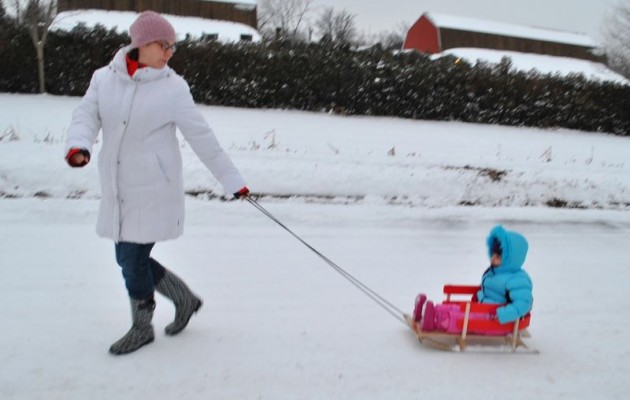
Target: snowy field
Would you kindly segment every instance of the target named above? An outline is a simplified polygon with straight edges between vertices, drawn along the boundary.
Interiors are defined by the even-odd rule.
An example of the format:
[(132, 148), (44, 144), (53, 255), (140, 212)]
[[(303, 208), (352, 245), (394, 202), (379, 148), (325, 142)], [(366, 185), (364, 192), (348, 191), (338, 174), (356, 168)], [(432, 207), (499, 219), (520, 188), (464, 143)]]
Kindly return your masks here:
[[(231, 108), (202, 106), (201, 110), (245, 177), (252, 192), (278, 196), (295, 195), (317, 201), (370, 204), (396, 204), (427, 207), (469, 205), (486, 206), (535, 207), (553, 204), (577, 208), (630, 209), (630, 138), (611, 135), (563, 130), (543, 130), (446, 122), (415, 121), (390, 118), (348, 117), (316, 113), (270, 110), (246, 110)], [(95, 162), (81, 170), (70, 169), (63, 161), (65, 133), (79, 98), (66, 97), (0, 94), (0, 195), (4, 197), (96, 198), (100, 195)], [(188, 145), (182, 141), (186, 190), (190, 192), (210, 192), (221, 195), (222, 190), (197, 159)], [(97, 144), (94, 149), (96, 156), (101, 146)]]
[[(420, 290), (439, 300), (443, 283), (477, 283), (487, 264), (485, 235), (496, 222), (524, 233), (531, 245), (526, 267), (535, 284), (530, 344), (542, 352), (538, 355), (484, 354), (450, 354), (422, 347), (407, 328), (340, 277), (321, 260), (246, 202), (188, 197), (186, 231), (181, 239), (156, 245), (154, 256), (188, 281), (206, 303), (181, 335), (167, 338), (161, 330), (172, 319), (173, 307), (162, 297), (156, 298), (156, 342), (130, 355), (115, 358), (107, 353), (110, 344), (128, 330), (130, 318), (124, 285), (113, 255), (113, 244), (93, 233), (99, 194), (95, 162), (82, 170), (70, 169), (63, 164), (63, 139), (76, 98), (0, 94), (0, 274), (2, 337), (0, 344), (0, 399), (447, 399), (626, 399), (630, 356), (627, 282), (630, 275), (630, 175), (628, 157), (630, 139), (603, 134), (377, 118), (344, 117), (312, 113), (200, 107), (255, 192), (267, 194), (259, 202), (321, 252), (404, 311), (410, 311)], [(222, 193), (219, 188), (183, 142), (187, 191)], [(554, 199), (579, 208), (561, 209), (544, 206)]]

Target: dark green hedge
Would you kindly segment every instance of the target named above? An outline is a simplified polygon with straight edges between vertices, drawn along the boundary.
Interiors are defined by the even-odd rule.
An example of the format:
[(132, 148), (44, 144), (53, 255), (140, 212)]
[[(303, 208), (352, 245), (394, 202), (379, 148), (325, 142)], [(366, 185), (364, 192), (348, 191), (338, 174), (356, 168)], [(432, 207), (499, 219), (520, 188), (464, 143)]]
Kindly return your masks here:
[[(338, 112), (353, 115), (372, 115), (434, 120), (447, 120), (548, 128), (558, 127), (630, 135), (630, 87), (609, 82), (590, 81), (579, 75), (563, 77), (535, 73), (516, 72), (506, 58), (498, 65), (472, 65), (452, 57), (444, 57), (434, 61), (416, 52), (393, 53), (376, 47), (361, 51), (328, 44), (267, 45), (259, 44), (240, 44), (222, 45), (216, 42), (183, 40), (179, 45), (170, 65), (188, 81), (196, 101), (207, 104), (255, 108), (275, 108)], [(116, 50), (129, 41), (129, 37), (99, 27), (92, 29), (80, 27), (71, 32), (51, 32), (46, 50), (46, 81), (48, 93), (78, 96), (84, 94), (93, 70), (108, 63)], [(35, 54), (30, 38), (26, 32), (4, 20), (0, 35), (0, 92), (36, 93), (38, 87)]]

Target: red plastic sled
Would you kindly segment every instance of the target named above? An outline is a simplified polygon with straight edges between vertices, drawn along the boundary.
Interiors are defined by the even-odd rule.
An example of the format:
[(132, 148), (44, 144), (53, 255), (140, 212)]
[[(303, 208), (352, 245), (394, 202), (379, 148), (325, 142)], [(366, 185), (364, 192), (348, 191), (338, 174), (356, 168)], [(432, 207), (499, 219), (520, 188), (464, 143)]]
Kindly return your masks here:
[[(506, 324), (501, 324), (496, 320), (469, 320), (470, 312), (493, 313), (502, 304), (486, 304), (476, 302), (475, 296), (481, 286), (461, 285), (448, 285), (444, 286), (443, 291), (446, 296), (443, 304), (451, 304), (460, 305), (464, 317), (455, 322), (462, 333), (450, 333), (438, 331), (425, 332), (421, 330), (420, 324), (416, 323), (410, 315), (405, 315), (405, 319), (421, 343), (443, 350), (447, 350), (464, 352), (469, 345), (491, 346), (500, 350), (505, 349), (515, 352), (520, 352), (537, 354), (539, 351), (529, 348), (522, 339), (530, 337), (527, 331), (531, 318), (530, 313), (516, 321)], [(492, 335), (484, 335), (483, 332), (492, 332)]]

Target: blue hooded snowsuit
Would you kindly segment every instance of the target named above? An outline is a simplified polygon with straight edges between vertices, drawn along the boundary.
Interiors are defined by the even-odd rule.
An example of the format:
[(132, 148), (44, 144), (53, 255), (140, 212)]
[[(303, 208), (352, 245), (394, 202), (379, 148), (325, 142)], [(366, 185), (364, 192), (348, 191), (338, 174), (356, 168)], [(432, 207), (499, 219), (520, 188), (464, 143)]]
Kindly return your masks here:
[(507, 303), (506, 305), (497, 309), (497, 315), (499, 322), (503, 324), (514, 321), (528, 313), (532, 307), (533, 299), (532, 292), (533, 284), (528, 274), (522, 268), (528, 249), (528, 243), (522, 235), (516, 232), (505, 230), (502, 225), (497, 225), (491, 231), (487, 239), (489, 256), (492, 257), (492, 246), (495, 239), (499, 242), (502, 250), (502, 262), (500, 266), (488, 268), (482, 277), (481, 289), (477, 294), (478, 301), (484, 303)]

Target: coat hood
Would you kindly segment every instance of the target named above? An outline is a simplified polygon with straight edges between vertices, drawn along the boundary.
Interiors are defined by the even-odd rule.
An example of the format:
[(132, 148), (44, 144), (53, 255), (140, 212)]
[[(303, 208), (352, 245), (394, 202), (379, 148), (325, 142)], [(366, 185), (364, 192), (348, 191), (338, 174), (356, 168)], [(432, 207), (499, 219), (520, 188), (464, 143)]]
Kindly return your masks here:
[(127, 71), (126, 56), (129, 51), (133, 50), (132, 46), (127, 46), (118, 50), (117, 52), (111, 61), (108, 67), (121, 78), (125, 80), (140, 82), (145, 82), (150, 81), (168, 76), (174, 71), (167, 65), (162, 69), (158, 69), (150, 67), (145, 67), (138, 70), (133, 77), (130, 77)]
[(487, 243), (489, 258), (492, 254), (492, 244), (495, 239), (501, 244), (502, 252), (502, 263), (500, 267), (496, 268), (496, 273), (507, 272), (513, 272), (521, 269), (525, 261), (528, 249), (528, 243), (524, 236), (516, 232), (507, 230), (501, 225), (497, 225), (491, 230), (487, 239)]

